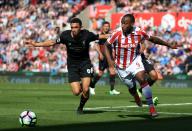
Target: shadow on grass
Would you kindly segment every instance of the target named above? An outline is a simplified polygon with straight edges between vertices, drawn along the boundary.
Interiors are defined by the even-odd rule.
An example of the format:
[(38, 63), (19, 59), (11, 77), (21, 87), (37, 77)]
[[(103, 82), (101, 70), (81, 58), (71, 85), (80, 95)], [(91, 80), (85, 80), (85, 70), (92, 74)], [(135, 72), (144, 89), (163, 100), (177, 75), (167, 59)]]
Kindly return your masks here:
[[(192, 129), (192, 116), (188, 117), (187, 116), (185, 117), (165, 118), (152, 119), (138, 120), (134, 120), (130, 121), (130, 120), (121, 121), (117, 121), (99, 122), (92, 123), (72, 124), (64, 125), (46, 126), (42, 126), (30, 128), (22, 128), (3, 130), (6, 131), (102, 131), (106, 130), (111, 131), (139, 131), (137, 130), (148, 131), (191, 131)], [(130, 115), (126, 117), (135, 117), (132, 115)], [(144, 116), (142, 117), (147, 117), (145, 116)]]
[[(147, 105), (147, 102), (144, 100), (142, 100), (142, 103), (146, 105)], [(130, 101), (131, 103), (135, 103), (135, 101)], [(161, 104), (159, 101), (157, 105), (160, 104)]]
[[(144, 100), (142, 100), (143, 105), (144, 104), (146, 104), (148, 103)], [(130, 101), (131, 103), (135, 103), (135, 101)]]
[(83, 114), (96, 114), (106, 112), (104, 111), (99, 111), (89, 110), (85, 110), (84, 109)]
[(152, 119), (151, 116), (146, 114), (147, 115), (144, 114), (142, 115), (118, 115), (118, 117), (122, 118), (126, 118), (130, 117), (128, 118), (133, 117), (138, 117), (146, 119)]

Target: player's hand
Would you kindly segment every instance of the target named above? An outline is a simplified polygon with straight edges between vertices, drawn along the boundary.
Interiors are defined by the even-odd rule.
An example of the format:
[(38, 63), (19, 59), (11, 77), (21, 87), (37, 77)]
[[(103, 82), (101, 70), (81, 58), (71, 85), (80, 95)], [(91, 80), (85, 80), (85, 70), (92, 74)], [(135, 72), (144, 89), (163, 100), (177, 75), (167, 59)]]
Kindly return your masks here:
[(114, 66), (112, 67), (109, 66), (109, 71), (114, 73), (115, 75), (115, 67)]
[(111, 34), (102, 34), (101, 33), (100, 38), (104, 39), (108, 39), (110, 35)]
[(177, 48), (182, 47), (182, 44), (180, 44), (174, 41), (175, 42), (170, 43), (170, 48), (175, 49), (179, 49)]
[(30, 39), (31, 40), (26, 40), (25, 43), (28, 47), (32, 47), (35, 46), (35, 42), (34, 41)]

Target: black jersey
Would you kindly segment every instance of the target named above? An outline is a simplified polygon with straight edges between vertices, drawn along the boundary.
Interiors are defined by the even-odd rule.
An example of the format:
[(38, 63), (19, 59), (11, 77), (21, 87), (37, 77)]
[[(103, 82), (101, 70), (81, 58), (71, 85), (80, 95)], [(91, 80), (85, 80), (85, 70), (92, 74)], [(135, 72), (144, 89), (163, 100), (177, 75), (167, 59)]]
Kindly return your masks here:
[[(100, 45), (104, 45), (107, 40), (107, 38), (101, 38), (100, 40), (99, 38), (98, 44)], [(104, 35), (103, 31), (101, 34)]]
[(77, 38), (73, 38), (71, 35), (71, 30), (67, 30), (61, 33), (60, 38), (57, 39), (56, 42), (59, 43), (65, 44), (67, 49), (67, 57), (68, 55), (67, 63), (78, 63), (82, 61), (89, 60), (90, 60), (89, 56), (89, 52), (90, 42), (94, 41), (99, 39), (99, 35), (95, 35), (94, 33), (90, 32), (89, 31), (84, 29), (85, 30), (81, 30), (79, 36)]
[(104, 45), (107, 40), (106, 38), (103, 38), (99, 39), (99, 43), (98, 41), (99, 45)]

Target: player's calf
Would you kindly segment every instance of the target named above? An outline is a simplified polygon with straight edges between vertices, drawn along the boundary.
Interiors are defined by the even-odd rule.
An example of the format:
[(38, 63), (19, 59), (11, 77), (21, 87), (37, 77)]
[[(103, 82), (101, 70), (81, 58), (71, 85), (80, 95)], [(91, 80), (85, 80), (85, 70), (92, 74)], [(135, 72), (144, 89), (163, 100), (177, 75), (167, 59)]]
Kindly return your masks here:
[(136, 104), (140, 107), (142, 107), (142, 102), (137, 92), (136, 87), (131, 88), (129, 90), (130, 94), (134, 97)]
[(83, 114), (83, 108), (85, 104), (89, 98), (89, 93), (85, 95), (83, 92), (80, 99), (80, 103), (77, 109), (77, 114)]

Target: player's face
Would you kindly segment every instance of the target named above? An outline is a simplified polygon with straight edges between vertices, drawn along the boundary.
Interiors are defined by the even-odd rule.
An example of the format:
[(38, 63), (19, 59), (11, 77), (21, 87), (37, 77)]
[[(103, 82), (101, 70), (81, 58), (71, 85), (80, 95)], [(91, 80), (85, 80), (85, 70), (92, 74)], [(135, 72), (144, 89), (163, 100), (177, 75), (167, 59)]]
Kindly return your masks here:
[(71, 31), (73, 36), (77, 36), (80, 32), (81, 31), (81, 27), (79, 23), (71, 23)]
[(133, 27), (133, 23), (129, 17), (125, 17), (124, 20), (121, 21), (122, 28), (123, 32), (127, 35), (127, 34), (131, 33), (132, 27)]
[(102, 29), (104, 33), (108, 33), (110, 29), (110, 25), (108, 24), (104, 24), (102, 28)]

